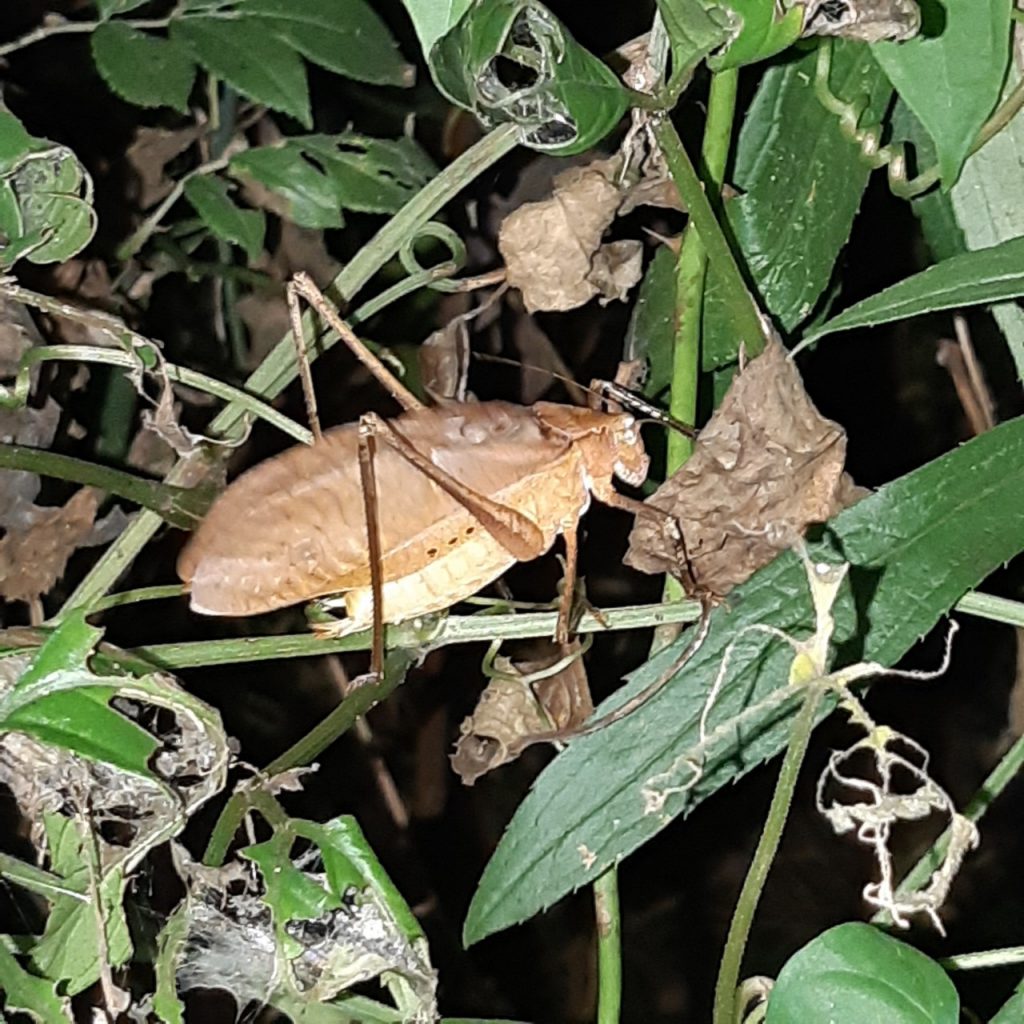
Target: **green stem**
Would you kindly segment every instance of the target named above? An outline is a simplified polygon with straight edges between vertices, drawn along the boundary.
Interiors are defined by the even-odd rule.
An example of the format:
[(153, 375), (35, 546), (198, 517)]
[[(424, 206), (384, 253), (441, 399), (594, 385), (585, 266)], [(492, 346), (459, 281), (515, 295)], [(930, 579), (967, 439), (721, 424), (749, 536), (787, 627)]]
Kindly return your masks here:
[[(75, 361), (114, 366), (135, 370), (140, 367), (140, 358), (133, 352), (98, 346), (74, 345), (52, 345), (31, 348), (22, 357), (12, 393), (5, 387), (0, 392), (0, 407), (22, 407), (28, 399), (31, 366), (49, 361)], [(238, 407), (242, 412), (263, 419), (300, 443), (308, 444), (312, 442), (311, 432), (255, 396), (207, 375), (168, 362), (161, 365), (171, 382), (183, 384), (213, 395)], [(155, 345), (152, 341), (125, 328), (123, 334), (136, 338), (148, 345)], [(19, 294), (18, 299), (32, 304), (31, 300)], [(21, 289), (2, 288), (4, 292), (10, 293)], [(34, 303), (44, 309), (44, 303)]]
[(792, 801), (798, 776), (807, 750), (817, 711), (824, 692), (821, 686), (811, 685), (794, 723), (768, 814), (733, 915), (715, 989), (713, 1024), (735, 1024), (735, 998), (744, 954), (754, 914), (778, 847)]
[[(296, 767), (309, 764), (376, 704), (383, 700), (403, 682), (415, 655), (405, 651), (395, 651), (388, 655), (383, 679), (376, 683), (359, 686), (309, 732), (266, 766), (261, 773), (266, 779)], [(252, 805), (252, 795), (256, 790), (246, 788), (235, 792), (224, 807), (211, 833), (203, 859), (205, 864), (215, 866), (222, 864), (232, 841), (246, 813)]]
[(209, 495), (147, 479), (102, 465), (47, 451), (14, 444), (0, 444), (0, 470), (26, 471), (97, 488), (151, 510), (173, 525), (190, 531), (201, 518), (209, 503)]
[[(677, 263), (676, 297), (674, 314), (676, 333), (673, 355), (670, 414), (683, 423), (696, 423), (703, 305), (709, 251), (702, 231), (696, 228), (695, 219), (691, 216)], [(711, 84), (705, 133), (702, 146), (703, 194), (710, 196), (709, 202), (713, 215), (720, 215), (721, 205), (719, 198), (724, 180), (734, 121), (738, 72), (734, 69), (714, 74)], [(677, 432), (670, 432), (668, 440), (668, 474), (674, 473), (693, 451), (693, 439)]]
[(757, 307), (749, 292), (738, 265), (702, 184), (667, 114), (653, 123), (653, 130), (675, 184), (687, 209), (690, 220), (701, 240), (711, 262), (721, 274), (734, 325), (748, 355), (756, 355), (764, 346), (764, 333)]
[(617, 867), (613, 865), (593, 883), (596, 917), (598, 948), (598, 974), (599, 982), (597, 1016), (597, 1024), (618, 1024), (620, 1018), (622, 993), (621, 940), (621, 925)]
[[(364, 631), (336, 639), (326, 639), (309, 633), (154, 645), (132, 649), (130, 653), (168, 671), (205, 666), (322, 655), (369, 649), (372, 631)], [(556, 625), (557, 611), (526, 614), (447, 616), (434, 636), (417, 636), (417, 630), (403, 625), (386, 627), (386, 649), (408, 647), (437, 647), (454, 643), (488, 642), (494, 639), (522, 639), (552, 636)], [(600, 619), (589, 613), (583, 615), (576, 631), (580, 634), (613, 630), (644, 628), (672, 623), (697, 621), (701, 615), (698, 601), (681, 601), (674, 603), (616, 608), (602, 611)]]
[[(516, 146), (519, 130), (513, 125), (505, 125), (487, 134), (431, 181), (396, 214), (341, 272), (333, 283), (333, 289), (346, 301), (359, 291), (396, 253), (405, 239), (410, 237), (462, 189), (486, 169)], [(154, 513), (144, 510), (107, 550), (65, 604), (61, 614), (70, 609), (89, 606), (110, 589), (160, 527), (162, 519)], [(246, 381), (246, 390), (268, 400), (275, 398), (295, 377), (297, 370), (293, 343), (289, 332)], [(244, 410), (233, 402), (216, 417), (211, 426), (212, 432), (228, 439), (240, 438), (244, 420)], [(179, 463), (166, 479), (170, 483), (181, 483), (186, 469)], [(302, 320), (307, 331), (312, 327), (312, 316), (308, 311)]]

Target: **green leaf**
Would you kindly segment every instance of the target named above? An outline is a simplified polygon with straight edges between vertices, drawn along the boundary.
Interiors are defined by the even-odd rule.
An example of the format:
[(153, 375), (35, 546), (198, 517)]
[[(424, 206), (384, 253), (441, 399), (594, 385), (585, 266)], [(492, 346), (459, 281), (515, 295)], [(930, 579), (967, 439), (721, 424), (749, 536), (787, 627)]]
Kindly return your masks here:
[[(726, 204), (728, 220), (765, 307), (787, 331), (808, 317), (829, 281), (838, 256), (848, 238), (870, 171), (856, 144), (842, 135), (838, 119), (821, 105), (814, 92), (816, 55), (813, 51), (801, 59), (772, 67), (765, 73), (738, 138), (734, 182), (744, 194)], [(847, 100), (868, 97), (867, 124), (880, 119), (892, 94), (887, 82), (863, 44), (847, 43), (835, 45), (830, 86), (835, 94)], [(709, 319), (726, 315), (715, 300), (718, 274), (712, 265), (709, 274)]]
[[(125, 880), (120, 870), (112, 869), (98, 883), (100, 907), (94, 906), (91, 900), (84, 901), (70, 897), (57, 897), (53, 900), (43, 936), (32, 947), (31, 958), (34, 968), (49, 978), (65, 982), (65, 990), (72, 996), (92, 985), (99, 977), (103, 963), (115, 967), (128, 962), (133, 949), (123, 908)], [(85, 885), (93, 858), (84, 850), (77, 822), (50, 815), (47, 825), (51, 843), (51, 860), (53, 869), (74, 884)]]
[(186, 51), (176, 42), (137, 30), (119, 21), (113, 21), (99, 26), (91, 35), (92, 54), (100, 74), (115, 93), (130, 102), (145, 107), (168, 106), (182, 113), (188, 113), (188, 100), (195, 74), (195, 65)]
[(277, 36), (311, 62), (343, 76), (377, 85), (409, 86), (413, 84), (416, 70), (404, 60), (392, 35), (384, 22), (365, 0), (245, 0), (244, 17), (261, 16), (261, 21)]
[(149, 0), (96, 0), (96, 9), (102, 22), (116, 14), (126, 14), (145, 3), (151, 2)]
[(671, 81), (674, 87), (685, 82), (697, 64), (726, 40), (729, 34), (725, 18), (715, 18), (701, 0), (658, 0), (658, 7), (671, 47)]
[(39, 142), (30, 135), (16, 117), (4, 108), (0, 107), (0, 173), (5, 174), (14, 169), (21, 158), (31, 153)]
[(1024, 295), (1024, 237), (1012, 239), (989, 248), (961, 254), (936, 264), (858, 303), (820, 325), (801, 342), (801, 348), (829, 334), (858, 327), (872, 326), (935, 311), (997, 301)]
[(242, 177), (250, 176), (281, 196), (290, 204), (290, 214), (297, 224), (309, 227), (336, 227), (342, 224), (341, 209), (372, 213), (392, 213), (397, 211), (435, 175), (436, 168), (420, 147), (411, 139), (385, 140), (346, 132), (336, 136), (320, 135), (292, 137), (274, 146), (245, 151), (231, 161), (231, 172)]
[(256, 260), (262, 251), (266, 225), (265, 217), (262, 211), (241, 209), (230, 197), (228, 184), (220, 178), (210, 175), (198, 175), (188, 179), (185, 185), (184, 194), (211, 232), (219, 238), (244, 248), (250, 261)]
[(675, 337), (676, 255), (666, 246), (660, 246), (649, 264), (639, 289), (627, 332), (624, 350), (626, 359), (644, 359), (648, 365), (648, 374), (642, 393), (653, 400), (662, 397), (671, 385), (674, 341)]
[(937, 963), (910, 946), (864, 923), (848, 923), (829, 929), (807, 944), (785, 964), (771, 992), (767, 1007), (766, 1024), (800, 1024), (827, 1019), (832, 1024), (862, 1024), (866, 1021), (883, 1021), (887, 1024), (956, 1024), (960, 1020), (959, 997), (950, 979)]
[[(438, 89), (454, 103), (472, 111), (488, 128), (510, 120), (520, 127), (524, 146), (568, 156), (594, 146), (616, 126), (628, 106), (627, 94), (611, 69), (575, 42), (559, 20), (537, 0), (476, 0), (459, 23), (433, 46), (428, 61)], [(507, 66), (518, 66), (524, 80), (523, 84), (508, 84)]]
[(286, 140), (280, 144), (247, 150), (232, 159), (229, 170), (233, 176), (254, 179), (284, 199), (288, 203), (287, 217), (299, 226), (316, 229), (341, 227), (343, 223), (339, 201), (333, 181), (316, 165), (309, 160), (297, 140)]
[(332, 183), (338, 203), (346, 209), (370, 213), (395, 213), (436, 174), (435, 166), (419, 145), (413, 139), (403, 138), (395, 140), (378, 139), (349, 131), (336, 136), (316, 135), (296, 140), (308, 157), (321, 165)]
[(41, 1024), (55, 1024), (55, 1022), (72, 1020), (68, 999), (57, 996), (55, 981), (33, 976), (23, 969), (10, 951), (0, 942), (0, 990), (4, 993), (6, 1010), (10, 1012), (19, 1011), (29, 1014)]
[(955, 182), (980, 129), (998, 101), (1010, 58), (1010, 14), (1013, 0), (944, 0), (941, 8), (946, 18), (938, 35), (929, 36), (926, 28), (919, 36), (902, 43), (882, 42), (871, 45), (872, 52), (903, 100), (923, 124), (935, 142), (942, 181), (947, 188)]
[(733, 16), (739, 20), (741, 26), (734, 36), (725, 52), (709, 61), (709, 66), (716, 71), (766, 60), (791, 46), (800, 36), (803, 28), (805, 5), (801, 3), (781, 4), (764, 0), (725, 0), (722, 7), (732, 12)]
[(134, 774), (152, 777), (148, 764), (158, 745), (152, 736), (108, 706), (109, 699), (117, 692), (122, 680), (115, 677), (96, 676), (88, 667), (87, 660), (102, 633), (86, 623), (82, 615), (72, 615), (48, 637), (14, 687), (0, 700), (0, 731), (19, 731), (35, 737), (43, 742), (69, 750), (96, 761), (114, 765)]
[[(955, 219), (969, 250), (980, 250), (1014, 238), (1024, 237), (1024, 176), (1020, 173), (1024, 162), (1024, 118), (1016, 116), (980, 150), (968, 159), (957, 182), (949, 193), (949, 199)], [(1005, 302), (994, 305), (991, 312), (1006, 340), (1016, 367), (1018, 379), (1024, 380), (1024, 312), (1017, 303)], [(1019, 74), (1011, 72), (1014, 86), (1019, 80)]]
[(302, 60), (295, 50), (274, 37), (262, 19), (249, 17), (230, 19), (207, 16), (180, 17), (171, 23), (170, 38), (190, 51), (195, 60), (244, 95), (293, 117), (308, 128), (312, 125), (306, 74)]
[(402, 0), (414, 27), (425, 59), (428, 58), (435, 43), (456, 25), (473, 4), (473, 0)]
[(115, 15), (125, 14), (141, 6), (150, 0), (96, 0), (97, 9), (101, 19), (105, 20)]
[(1014, 994), (999, 1010), (988, 1024), (1018, 1024), (1024, 1017), (1024, 982), (1018, 986)]
[[(788, 739), (789, 719), (800, 701), (787, 682), (793, 652), (774, 637), (749, 631), (733, 652), (730, 671), (714, 704), (707, 743), (700, 745), (699, 721), (726, 649), (744, 627), (760, 623), (804, 637), (813, 631), (813, 615), (803, 565), (787, 552), (730, 594), (728, 606), (715, 609), (706, 641), (685, 668), (655, 699), (606, 729), (574, 741), (543, 771), (517, 812), (484, 873), (464, 927), (465, 941), (473, 942), (531, 916), (597, 876), (658, 833), (675, 818), (776, 753)], [(1019, 513), (1024, 485), (1024, 418), (1008, 422), (874, 493), (829, 522), (825, 541), (811, 547), (812, 560), (850, 562), (849, 582), (836, 603), (836, 648), (850, 652), (839, 663), (868, 659), (892, 665), (969, 589), (1024, 547), (1024, 517)], [(671, 668), (689, 642), (685, 636), (629, 676), (629, 683), (597, 711), (598, 718), (632, 697)]]

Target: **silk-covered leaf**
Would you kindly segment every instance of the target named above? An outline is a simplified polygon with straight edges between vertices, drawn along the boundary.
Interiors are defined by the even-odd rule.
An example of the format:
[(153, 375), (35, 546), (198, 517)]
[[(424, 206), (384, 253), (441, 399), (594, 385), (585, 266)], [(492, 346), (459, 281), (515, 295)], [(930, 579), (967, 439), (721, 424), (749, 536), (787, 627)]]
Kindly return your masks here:
[[(589, 148), (606, 136), (617, 124), (628, 107), (627, 93), (611, 69), (574, 40), (562, 23), (538, 0), (476, 0), (457, 24), (433, 45), (428, 60), (434, 80), (441, 92), (454, 103), (473, 112), (488, 128), (509, 121), (520, 127), (523, 145), (566, 156)], [(509, 80), (508, 67), (517, 67), (521, 73), (519, 80)]]

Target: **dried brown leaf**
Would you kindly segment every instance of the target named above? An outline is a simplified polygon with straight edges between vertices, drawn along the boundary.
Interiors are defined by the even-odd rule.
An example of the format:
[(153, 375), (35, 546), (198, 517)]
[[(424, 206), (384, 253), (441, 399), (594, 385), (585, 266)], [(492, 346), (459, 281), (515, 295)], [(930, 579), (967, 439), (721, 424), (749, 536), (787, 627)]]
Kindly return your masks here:
[(69, 558), (91, 534), (98, 505), (98, 492), (90, 488), (81, 488), (63, 507), (35, 508), (34, 520), (26, 529), (10, 528), (0, 542), (0, 597), (9, 601), (33, 601), (49, 591), (63, 575)]
[(621, 162), (613, 158), (570, 169), (555, 177), (551, 198), (522, 205), (506, 217), (499, 232), (498, 246), (506, 264), (508, 284), (522, 291), (524, 303), (530, 312), (574, 309), (600, 293), (599, 286), (589, 279), (595, 254), (600, 247), (603, 234), (612, 222), (621, 203), (621, 192), (614, 179)]
[(470, 358), (469, 322), (474, 314), (470, 313), (452, 317), (445, 326), (429, 335), (421, 344), (417, 351), (423, 388), (434, 403), (441, 405), (452, 402), (465, 402), (467, 398), (467, 381)]
[(21, 358), (28, 349), (37, 344), (42, 344), (42, 339), (26, 306), (12, 299), (0, 295), (0, 381), (14, 376), (17, 372)]
[[(482, 694), (475, 710), (460, 726), (461, 735), (451, 759), (453, 768), (466, 785), (472, 785), (478, 778), (500, 766), (517, 759), (526, 748), (536, 743), (549, 741), (581, 724), (592, 714), (593, 706), (579, 641), (574, 641), (553, 655), (536, 661), (514, 662), (502, 656), (494, 659), (495, 674)], [(561, 662), (567, 662), (555, 672), (546, 671)]]
[(771, 560), (811, 523), (823, 522), (861, 495), (843, 470), (847, 437), (839, 425), (820, 416), (806, 393), (797, 370), (779, 341), (771, 340), (763, 353), (738, 374), (722, 403), (698, 437), (692, 457), (646, 501), (675, 518), (683, 538), (689, 565), (680, 565), (677, 547), (667, 542), (662, 523), (652, 517), (637, 517), (625, 562), (643, 572), (692, 575), (696, 589), (721, 597)]
[(586, 279), (598, 289), (600, 305), (605, 305), (614, 300), (625, 301), (633, 287), (638, 283), (642, 275), (642, 264), (643, 244), (636, 240), (623, 240), (602, 245), (594, 255), (591, 269)]
[(202, 126), (196, 125), (176, 130), (143, 127), (138, 130), (134, 140), (126, 152), (126, 158), (138, 177), (138, 192), (137, 201), (140, 208), (144, 210), (154, 205), (169, 194), (174, 185), (174, 179), (164, 173), (167, 164), (193, 144), (203, 131)]

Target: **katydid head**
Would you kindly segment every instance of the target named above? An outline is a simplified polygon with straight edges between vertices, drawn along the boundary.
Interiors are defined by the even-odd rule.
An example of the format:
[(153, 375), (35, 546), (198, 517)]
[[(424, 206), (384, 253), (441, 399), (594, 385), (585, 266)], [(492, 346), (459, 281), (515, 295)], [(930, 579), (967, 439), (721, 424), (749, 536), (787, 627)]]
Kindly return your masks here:
[(615, 477), (632, 486), (639, 486), (646, 479), (649, 462), (635, 417), (628, 413), (610, 413), (579, 407), (543, 402), (538, 402), (533, 408), (539, 420), (545, 425), (566, 435), (580, 452), (589, 477), (593, 480), (608, 480)]

